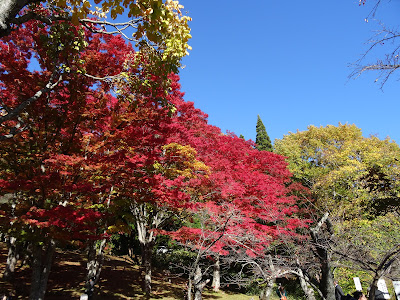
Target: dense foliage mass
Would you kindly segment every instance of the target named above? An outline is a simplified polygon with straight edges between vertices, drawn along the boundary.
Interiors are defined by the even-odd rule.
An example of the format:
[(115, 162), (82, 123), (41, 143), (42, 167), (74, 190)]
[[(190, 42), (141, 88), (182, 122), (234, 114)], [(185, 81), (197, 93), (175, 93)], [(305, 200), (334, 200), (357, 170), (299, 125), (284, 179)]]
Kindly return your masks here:
[[(168, 74), (172, 72), (178, 73), (181, 60), (191, 48), (187, 43), (191, 36), (188, 24), (190, 17), (184, 16), (181, 11), (184, 7), (177, 1), (146, 0), (140, 1), (98, 1), (99, 7), (91, 7), (90, 1), (46, 1), (8, 0), (2, 2), (0, 6), (0, 37), (6, 37), (16, 32), (21, 28), (31, 27), (32, 21), (38, 26), (48, 31), (46, 35), (41, 35), (42, 43), (48, 43), (47, 56), (47, 68), (49, 73), (46, 81), (29, 93), (21, 94), (17, 101), (13, 103), (2, 104), (2, 113), (0, 117), (0, 125), (9, 129), (0, 136), (0, 140), (9, 138), (23, 130), (24, 126), (19, 117), (26, 107), (32, 104), (45, 94), (52, 90), (72, 72), (77, 72), (96, 80), (116, 80), (128, 82), (134, 86), (151, 86), (155, 90), (161, 89), (165, 92), (156, 99), (164, 105), (168, 104), (165, 99), (169, 86)], [(125, 63), (138, 70), (147, 69), (139, 75), (135, 72), (124, 72), (127, 70), (112, 71), (101, 69), (84, 69), (83, 60), (77, 61), (74, 70), (65, 62), (63, 56), (77, 56), (86, 46), (83, 30), (110, 36), (118, 34), (130, 41), (136, 49), (136, 54), (131, 56)], [(128, 15), (128, 21), (123, 22), (108, 21), (107, 16), (114, 19), (126, 10)], [(15, 78), (22, 82), (24, 74), (13, 74), (21, 77)], [(24, 31), (28, 38), (36, 32)], [(156, 76), (158, 80), (154, 81), (152, 76)]]
[[(77, 0), (35, 1), (5, 0), (0, 5), (0, 229), (8, 248), (7, 264), (3, 276), (13, 286), (17, 280), (15, 269), (18, 260), (32, 271), (30, 299), (44, 299), (55, 252), (71, 248), (87, 255), (87, 292), (91, 293), (100, 279), (104, 253), (111, 243), (129, 236), (124, 246), (129, 254), (140, 252), (143, 277), (143, 292), (149, 296), (152, 292), (152, 272), (155, 252), (159, 257), (158, 245), (163, 244), (166, 256), (176, 256), (169, 268), (187, 280), (186, 298), (199, 300), (212, 275), (214, 290), (219, 290), (222, 280), (238, 288), (244, 285), (256, 286), (262, 300), (269, 298), (276, 279), (287, 280), (297, 277), (308, 300), (315, 300), (314, 290), (326, 300), (334, 299), (333, 273), (362, 272), (370, 280), (372, 300), (378, 279), (384, 276), (395, 278), (400, 253), (398, 211), (400, 149), (394, 141), (363, 137), (360, 129), (352, 125), (317, 127), (311, 126), (304, 132), (291, 133), (276, 141), (274, 152), (262, 121), (258, 116), (256, 144), (209, 124), (205, 113), (183, 98), (177, 73), (181, 58), (187, 54), (190, 31), (187, 23), (191, 18), (181, 15), (182, 6), (176, 1), (147, 0), (129, 1), (94, 1), (101, 6), (92, 12), (90, 2)], [(112, 20), (125, 11), (132, 20), (125, 23), (113, 23), (104, 19), (108, 9)], [(124, 32), (128, 28), (134, 32), (132, 37)], [(374, 243), (375, 238), (385, 243)], [(349, 268), (340, 268), (344, 262)]]
[[(274, 143), (276, 152), (288, 157), (289, 167), (296, 180), (309, 187), (320, 215), (329, 215), (330, 232), (329, 237), (314, 235), (315, 240), (319, 239), (331, 252), (330, 256), (333, 262), (335, 257), (350, 264), (352, 269), (361, 270), (369, 274), (365, 278), (364, 285), (370, 285), (369, 297), (373, 300), (377, 286), (377, 280), (384, 276), (391, 278), (398, 276), (395, 270), (398, 262), (400, 240), (398, 235), (399, 229), (397, 221), (399, 212), (398, 207), (400, 167), (398, 161), (400, 147), (388, 138), (383, 140), (373, 136), (367, 138), (362, 136), (361, 130), (354, 125), (340, 124), (336, 126), (329, 125), (325, 127), (308, 126), (308, 130), (289, 134)], [(374, 243), (371, 239), (382, 241), (382, 243)]]
[[(307, 226), (296, 214), (298, 201), (290, 185), (290, 175), (282, 156), (256, 150), (253, 144), (230, 134), (224, 134), (217, 128), (207, 124), (207, 116), (192, 104), (183, 100), (177, 75), (153, 72), (156, 65), (150, 56), (144, 56), (140, 49), (135, 50), (121, 36), (99, 33), (95, 24), (76, 24), (73, 19), (60, 20), (44, 25), (40, 19), (30, 20), (15, 28), (1, 40), (0, 88), (2, 102), (1, 153), (0, 192), (8, 198), (1, 206), (1, 228), (10, 243), (28, 245), (26, 254), (31, 262), (32, 276), (30, 299), (43, 299), (55, 248), (68, 245), (89, 247), (88, 276), (99, 280), (101, 265), (101, 254), (108, 236), (115, 232), (135, 230), (141, 246), (142, 262), (145, 274), (144, 292), (151, 294), (151, 258), (156, 236), (163, 233), (184, 244), (193, 243), (206, 234), (209, 238), (204, 243), (193, 247), (192, 252), (207, 249), (207, 254), (244, 253), (251, 256), (262, 256), (265, 248), (283, 236), (295, 236), (297, 228)], [(189, 279), (195, 295), (202, 295), (201, 283), (196, 281), (194, 273), (190, 273)], [(11, 279), (14, 268), (13, 263), (19, 254), (10, 251), (6, 273)], [(206, 211), (205, 227), (195, 228), (188, 224)], [(34, 13), (51, 16), (54, 12), (45, 7), (34, 6), (29, 8)], [(174, 230), (165, 227), (176, 217), (189, 220), (182, 226), (176, 225)], [(97, 246), (98, 255), (92, 256), (96, 246), (92, 240), (102, 240)]]

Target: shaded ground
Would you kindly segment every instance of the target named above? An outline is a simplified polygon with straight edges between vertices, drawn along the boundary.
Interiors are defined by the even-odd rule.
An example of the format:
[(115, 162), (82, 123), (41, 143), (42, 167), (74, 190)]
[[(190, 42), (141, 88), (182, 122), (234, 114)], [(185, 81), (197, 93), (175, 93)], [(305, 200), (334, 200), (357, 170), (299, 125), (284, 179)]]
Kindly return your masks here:
[[(139, 267), (131, 264), (122, 257), (106, 256), (104, 263), (98, 288), (95, 299), (101, 300), (106, 299), (114, 300), (119, 299), (144, 299), (140, 284), (141, 280), (140, 271)], [(80, 253), (73, 251), (63, 252), (57, 252), (54, 265), (52, 267), (49, 279), (46, 295), (46, 300), (59, 299), (79, 299), (80, 294), (84, 292), (85, 270), (85, 260)], [(170, 283), (164, 274), (158, 272), (154, 272), (154, 283), (153, 287), (155, 299), (169, 298), (176, 299), (182, 298), (185, 284), (183, 280), (175, 279)], [(0, 277), (0, 295), (10, 291), (19, 299), (27, 299), (29, 295), (29, 289), (31, 272), (29, 269), (19, 267), (16, 272), (15, 281), (13, 285), (3, 281)], [(0, 271), (3, 272), (6, 260), (7, 253), (4, 244), (0, 244)]]
[[(101, 274), (101, 278), (94, 300), (141, 299), (146, 299), (141, 291), (141, 272), (139, 267), (130, 263), (122, 257), (106, 256)], [(75, 251), (62, 252), (58, 251), (55, 258), (55, 262), (51, 270), (46, 296), (46, 300), (61, 299), (78, 299), (84, 290), (85, 270), (86, 266), (84, 257), (79, 253)], [(164, 300), (183, 299), (186, 282), (182, 279), (178, 278), (170, 278), (161, 271), (159, 272), (155, 271), (153, 274), (153, 295), (152, 299), (162, 299)], [(16, 271), (16, 279), (13, 285), (2, 280), (0, 275), (0, 295), (12, 291), (14, 296), (13, 299), (27, 299), (29, 295), (29, 289), (31, 272), (27, 267), (23, 268), (19, 267)], [(251, 296), (207, 292), (204, 299), (215, 299), (221, 300), (225, 299), (238, 300), (251, 299)], [(6, 249), (4, 244), (0, 242), (0, 273), (4, 271), (7, 255)], [(252, 299), (258, 299), (258, 296)]]

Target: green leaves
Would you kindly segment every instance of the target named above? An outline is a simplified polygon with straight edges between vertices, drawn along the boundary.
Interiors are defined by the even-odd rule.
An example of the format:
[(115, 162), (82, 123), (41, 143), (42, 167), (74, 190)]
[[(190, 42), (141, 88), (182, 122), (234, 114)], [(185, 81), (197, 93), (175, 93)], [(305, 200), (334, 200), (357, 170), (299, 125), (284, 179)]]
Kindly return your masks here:
[(258, 114), (256, 129), (256, 146), (258, 150), (263, 150), (272, 152), (273, 151), (271, 141), (268, 135), (265, 127), (259, 115)]

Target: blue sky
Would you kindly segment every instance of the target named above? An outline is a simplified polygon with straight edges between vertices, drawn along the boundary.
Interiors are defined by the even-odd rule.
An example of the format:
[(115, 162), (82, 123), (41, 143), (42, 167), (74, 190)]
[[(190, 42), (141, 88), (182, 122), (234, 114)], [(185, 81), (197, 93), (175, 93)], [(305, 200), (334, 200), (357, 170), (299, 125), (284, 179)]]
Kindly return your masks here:
[[(378, 22), (371, 18), (367, 24), (364, 20), (371, 10), (374, 0), (366, 0), (369, 5), (359, 6), (357, 0), (318, 1), (314, 0), (299, 1), (263, 0), (246, 1), (228, 0), (180, 0), (193, 20), (190, 24), (193, 37), (189, 44), (193, 47), (189, 57), (184, 59), (185, 68), (180, 72), (182, 89), (186, 94), (184, 99), (194, 102), (196, 106), (208, 114), (210, 123), (221, 128), (223, 132), (227, 130), (254, 140), (257, 114), (261, 117), (271, 139), (282, 138), (284, 134), (306, 129), (308, 125), (325, 126), (329, 124), (348, 123), (362, 128), (364, 136), (377, 135), (382, 139), (388, 136), (400, 143), (399, 118), (400, 101), (399, 96), (400, 83), (396, 73), (381, 91), (379, 82), (373, 83), (378, 74), (371, 73), (355, 79), (347, 79), (353, 69), (348, 66), (358, 60), (368, 47), (366, 43), (380, 27)], [(400, 5), (398, 0), (382, 3), (375, 18), (391, 28), (397, 28)], [(378, 51), (369, 57), (370, 62), (383, 53)]]

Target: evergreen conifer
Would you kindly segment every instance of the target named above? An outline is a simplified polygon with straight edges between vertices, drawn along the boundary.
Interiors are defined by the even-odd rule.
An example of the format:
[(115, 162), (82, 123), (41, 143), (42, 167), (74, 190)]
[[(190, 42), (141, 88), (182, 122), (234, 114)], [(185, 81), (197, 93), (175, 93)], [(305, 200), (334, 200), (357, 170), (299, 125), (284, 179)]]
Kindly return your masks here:
[(259, 150), (269, 151), (272, 152), (273, 150), (271, 141), (266, 131), (266, 129), (259, 115), (258, 114), (256, 129), (256, 148)]

